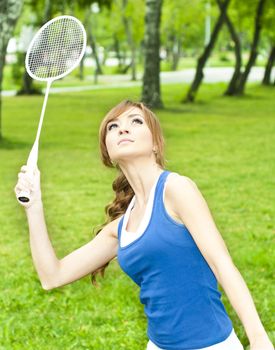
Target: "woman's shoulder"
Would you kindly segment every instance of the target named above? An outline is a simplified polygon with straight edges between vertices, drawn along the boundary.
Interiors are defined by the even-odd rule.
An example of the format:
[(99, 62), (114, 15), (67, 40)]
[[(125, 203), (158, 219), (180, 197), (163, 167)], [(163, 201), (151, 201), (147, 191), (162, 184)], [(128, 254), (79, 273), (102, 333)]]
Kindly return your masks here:
[(171, 170), (169, 176), (168, 174), (167, 182), (167, 186), (171, 187), (176, 189), (178, 185), (179, 186), (195, 186), (197, 187), (196, 183), (189, 177), (185, 175), (183, 175), (177, 172), (173, 172)]
[(112, 236), (116, 238), (118, 238), (118, 227), (119, 223), (122, 218), (124, 214), (121, 215), (117, 217), (117, 218), (113, 220), (108, 224), (109, 226), (110, 231)]
[(177, 172), (171, 172), (167, 178), (166, 182), (166, 188), (165, 193), (167, 194), (167, 198), (169, 202), (170, 202), (172, 206), (174, 211), (178, 210), (175, 208), (176, 202), (175, 198), (181, 198), (181, 200), (184, 200), (190, 198), (190, 194), (198, 193), (198, 188), (195, 182), (189, 177), (185, 175), (183, 175)]

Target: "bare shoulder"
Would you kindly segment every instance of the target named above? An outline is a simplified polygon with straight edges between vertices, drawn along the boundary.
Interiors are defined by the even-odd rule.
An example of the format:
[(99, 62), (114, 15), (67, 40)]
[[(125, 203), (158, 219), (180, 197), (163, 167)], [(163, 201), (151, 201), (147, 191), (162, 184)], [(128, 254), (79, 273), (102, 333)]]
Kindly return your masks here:
[(174, 172), (168, 175), (166, 187), (167, 198), (170, 204), (171, 209), (174, 214), (177, 215), (178, 209), (176, 203), (177, 203), (176, 199), (179, 195), (181, 198), (186, 197), (187, 193), (194, 190), (198, 190), (198, 188), (196, 184), (192, 179), (187, 176)]
[(178, 190), (180, 185), (180, 188), (188, 187), (192, 186), (191, 187), (197, 188), (197, 186), (195, 182), (189, 177), (175, 172), (173, 172), (168, 176), (167, 181), (167, 189), (173, 191)]
[(117, 239), (118, 237), (118, 224), (122, 216), (121, 214), (120, 216), (109, 223), (105, 226), (106, 230), (108, 230), (108, 234), (112, 237)]

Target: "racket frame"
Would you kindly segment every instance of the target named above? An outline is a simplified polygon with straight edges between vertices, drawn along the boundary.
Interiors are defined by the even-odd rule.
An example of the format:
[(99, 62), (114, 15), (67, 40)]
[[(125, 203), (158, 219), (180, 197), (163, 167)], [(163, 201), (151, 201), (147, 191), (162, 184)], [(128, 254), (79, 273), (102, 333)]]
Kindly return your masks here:
[[(28, 73), (33, 79), (41, 81), (53, 81), (61, 78), (67, 75), (68, 74), (78, 66), (85, 53), (87, 42), (87, 35), (85, 29), (83, 25), (78, 19), (73, 16), (68, 15), (64, 15), (62, 16), (58, 16), (50, 20), (41, 27), (34, 36), (29, 45), (27, 51), (25, 59), (25, 66)], [(32, 50), (34, 44), (38, 37), (41, 33), (43, 31), (50, 25), (54, 22), (62, 19), (65, 18), (70, 19), (76, 22), (80, 27), (82, 31), (83, 35), (83, 47), (78, 59), (70, 68), (63, 73), (53, 78), (40, 78), (38, 77), (30, 71), (28, 62), (29, 60), (29, 56)]]

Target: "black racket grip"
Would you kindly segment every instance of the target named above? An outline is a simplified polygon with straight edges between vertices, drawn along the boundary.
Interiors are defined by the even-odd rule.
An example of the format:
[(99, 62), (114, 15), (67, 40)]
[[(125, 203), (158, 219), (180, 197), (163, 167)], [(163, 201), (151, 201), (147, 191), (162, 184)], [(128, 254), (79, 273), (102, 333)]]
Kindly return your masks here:
[(25, 203), (30, 201), (30, 192), (28, 191), (21, 191), (18, 196), (18, 198), (17, 196), (18, 200)]
[(20, 200), (22, 202), (29, 202), (29, 198), (25, 197), (19, 197), (18, 200)]

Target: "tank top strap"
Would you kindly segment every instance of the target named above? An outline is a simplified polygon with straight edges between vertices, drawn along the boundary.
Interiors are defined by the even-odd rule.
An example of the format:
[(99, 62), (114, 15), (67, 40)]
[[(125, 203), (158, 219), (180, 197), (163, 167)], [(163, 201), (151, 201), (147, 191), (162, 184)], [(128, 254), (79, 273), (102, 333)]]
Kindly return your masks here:
[(120, 243), (121, 235), (122, 227), (125, 215), (126, 214), (123, 214), (120, 219), (118, 225), (118, 240)]
[(158, 209), (162, 209), (162, 202), (164, 187), (167, 177), (171, 172), (167, 170), (166, 170), (162, 173), (161, 174), (155, 190), (154, 206), (155, 210)]
[[(170, 171), (166, 170), (164, 170), (160, 175), (156, 185), (153, 203), (153, 207), (152, 210), (151, 215), (153, 215), (153, 209), (157, 207), (161, 203), (163, 194), (164, 184), (168, 175), (169, 175)], [(125, 216), (125, 214), (123, 214), (118, 224), (118, 238), (119, 242), (121, 238), (121, 233), (124, 220)]]

